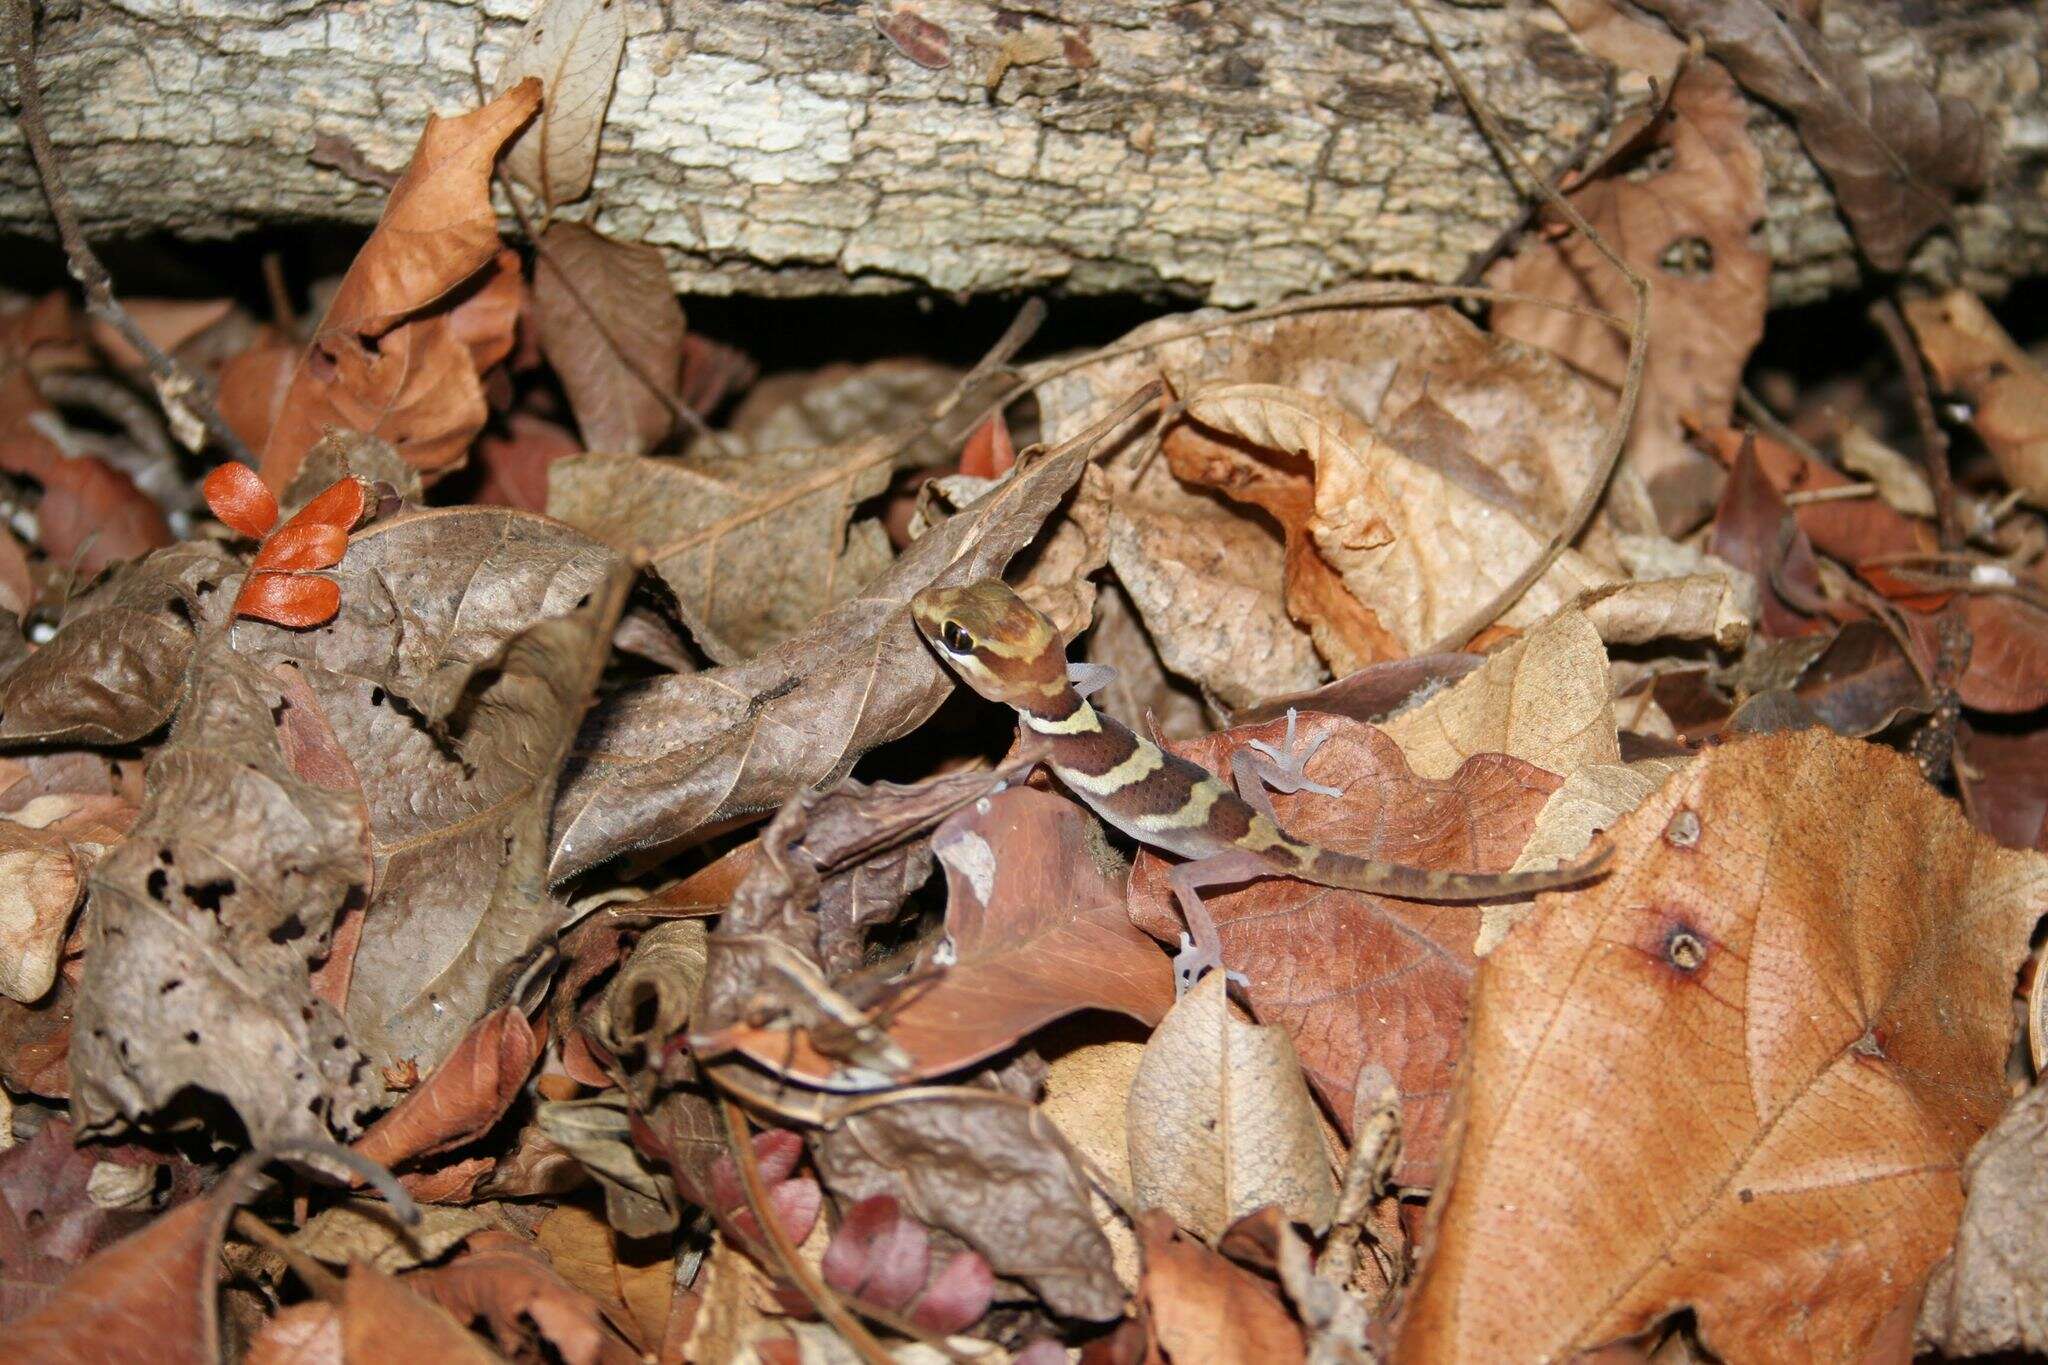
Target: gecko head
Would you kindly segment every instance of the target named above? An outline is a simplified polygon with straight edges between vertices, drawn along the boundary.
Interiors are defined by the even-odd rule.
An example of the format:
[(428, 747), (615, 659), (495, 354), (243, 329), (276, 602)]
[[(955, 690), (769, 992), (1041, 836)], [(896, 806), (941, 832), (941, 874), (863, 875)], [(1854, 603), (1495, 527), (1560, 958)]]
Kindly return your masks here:
[(999, 580), (987, 580), (960, 587), (931, 587), (917, 594), (911, 601), (912, 620), (937, 653), (975, 692), (990, 700), (1041, 713), (1062, 714), (1072, 709), (1062, 638), (1052, 622)]

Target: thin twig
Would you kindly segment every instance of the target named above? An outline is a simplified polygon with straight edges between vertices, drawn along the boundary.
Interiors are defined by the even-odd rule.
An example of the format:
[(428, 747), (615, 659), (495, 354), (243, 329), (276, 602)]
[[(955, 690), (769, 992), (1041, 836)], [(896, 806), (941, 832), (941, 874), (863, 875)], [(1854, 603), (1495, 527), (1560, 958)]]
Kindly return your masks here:
[(265, 1247), (281, 1257), (314, 1295), (323, 1301), (339, 1303), (344, 1294), (343, 1281), (247, 1209), (236, 1209), (232, 1219), (232, 1227), (245, 1238)]
[(1552, 533), (1543, 550), (1501, 593), (1454, 631), (1420, 651), (1430, 653), (1459, 648), (1513, 604), (1542, 577), (1589, 520), (1607, 488), (1620, 459), (1638, 403), (1647, 347), (1648, 283), (1593, 228), (1572, 203), (1535, 172), (1501, 128), (1492, 110), (1480, 99), (1414, 0), (1402, 0), (1403, 6), (1420, 27), (1433, 52), (1491, 142), (1533, 184), (1544, 199), (1624, 277), (1636, 299), (1623, 391), (1596, 470), (1562, 523)]
[(1818, 465), (1831, 467), (1831, 463), (1811, 443), (1788, 426), (1748, 386), (1737, 386), (1737, 406), (1739, 411), (1767, 435)]
[(84, 235), (47, 129), (35, 55), (33, 0), (0, 0), (10, 57), (15, 71), (20, 108), (17, 120), (32, 157), (74, 279), (82, 286), (88, 313), (116, 328), (144, 359), (155, 380), (160, 399), (182, 441), (197, 451), (203, 444), (199, 432), (190, 430), (195, 421), (233, 459), (254, 466), (254, 457), (224, 419), (200, 382), (158, 347), (135, 322), (113, 295), (111, 278)]
[(1966, 542), (1957, 508), (1957, 497), (1949, 465), (1949, 444), (1936, 416), (1920, 354), (1894, 300), (1884, 297), (1871, 306), (1868, 314), (1886, 338), (1902, 371), (1920, 432), (1922, 459), (1936, 505), (1939, 541), (1943, 549), (1955, 550)]
[(892, 1365), (892, 1356), (800, 1258), (771, 1203), (747, 1129), (744, 1113), (732, 1099), (720, 1097), (730, 1151), (749, 1208), (785, 1274), (812, 1305), (868, 1365)]
[(1781, 495), (1781, 500), (1788, 506), (1794, 507), (1811, 504), (1860, 499), (1872, 496), (1879, 491), (1874, 483), (1862, 482), (1792, 491)]
[[(1601, 107), (1581, 138), (1554, 167), (1546, 179), (1553, 189), (1562, 192), (1565, 180), (1575, 172), (1610, 126), (1615, 111), (1617, 83), (1615, 69), (1609, 66), (1603, 86)], [(1521, 210), (1487, 247), (1473, 256), (1455, 282), (1461, 285), (1475, 285), (1533, 223), (1542, 206), (1541, 198), (1527, 197)]]

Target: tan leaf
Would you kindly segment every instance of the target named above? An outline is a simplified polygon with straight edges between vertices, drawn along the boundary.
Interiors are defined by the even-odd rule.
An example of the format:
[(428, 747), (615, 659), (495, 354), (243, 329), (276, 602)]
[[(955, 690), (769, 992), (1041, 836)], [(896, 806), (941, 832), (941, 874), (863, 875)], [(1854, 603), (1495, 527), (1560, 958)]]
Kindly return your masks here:
[(1961, 1159), (2004, 1106), (2013, 981), (2034, 923), (2048, 904), (2048, 861), (1991, 845), (1904, 758), (1878, 747), (1810, 730), (1718, 747), (1623, 820), (1611, 836), (1622, 851), (1607, 878), (1581, 891), (1554, 895), (1481, 966), (1449, 1180), (1431, 1210), (1435, 1236), (1400, 1327), (1395, 1359), (1557, 1358), (1640, 1333), (1682, 1307), (1693, 1311), (1705, 1347), (1720, 1359), (1860, 1359), (1889, 1312), (1906, 1304), (1948, 1243), (1962, 1207)]
[(1264, 696), (1310, 688), (1326, 677), (1308, 633), (1289, 619), (1281, 597), (1282, 546), (1262, 523), (1213, 495), (1188, 488), (1159, 460), (1133, 486), (1115, 490), (1109, 523), (1109, 558), (1119, 581), (1136, 607), (1167, 669), (1198, 684), (1232, 706), (1246, 704)]
[(549, 512), (620, 548), (641, 550), (675, 595), (677, 610), (702, 648), (718, 662), (732, 664), (754, 658), (853, 596), (892, 563), (886, 537), (874, 518), (854, 519), (857, 507), (886, 488), (890, 472), (889, 450), (880, 442), (822, 450), (767, 452), (745, 456), (656, 459), (596, 454), (561, 461), (550, 469)]
[(1909, 300), (1904, 310), (1925, 358), (1942, 388), (1967, 396), (1973, 405), (1971, 419), (2007, 483), (2035, 506), (2048, 507), (2048, 374), (2029, 354), (2014, 343), (1980, 301), (1965, 290), (1956, 289), (1938, 298)]
[[(1544, 551), (1550, 533), (1530, 520), (1503, 483), (1497, 488), (1450, 474), (1397, 448), (1335, 402), (1274, 385), (1232, 384), (1200, 389), (1186, 400), (1192, 421), (1259, 449), (1306, 460), (1314, 469), (1312, 505), (1299, 509), (1315, 555), (1341, 578), (1342, 591), (1368, 612), (1378, 632), (1317, 632), (1319, 646), (1334, 668), (1344, 673), (1383, 659), (1421, 652), (1462, 629)], [(1531, 625), (1579, 593), (1611, 583), (1614, 576), (1568, 550), (1500, 619), (1509, 626)], [(1214, 460), (1200, 470), (1201, 482), (1232, 490), (1243, 482)], [(1176, 457), (1173, 468), (1185, 478), (1196, 471), (1191, 459)], [(1312, 624), (1331, 613), (1310, 607)]]
[(341, 1308), (344, 1360), (353, 1361), (412, 1359), (442, 1361), (455, 1365), (487, 1365), (500, 1360), (447, 1311), (372, 1266), (358, 1263), (347, 1276)]
[[(1769, 256), (1751, 235), (1765, 213), (1761, 154), (1746, 132), (1750, 109), (1725, 72), (1709, 62), (1686, 68), (1663, 119), (1647, 127), (1640, 116), (1617, 129), (1595, 174), (1570, 192), (1574, 205), (1638, 272), (1653, 281), (1649, 310), (1650, 343), (1641, 400), (1624, 456), (1653, 488), (1667, 529), (1688, 529), (1713, 502), (1712, 466), (1686, 444), (1682, 420), (1716, 424), (1727, 422), (1746, 359), (1761, 337), (1768, 296)], [(1547, 218), (1548, 229), (1488, 273), (1487, 284), (1631, 316), (1635, 300), (1627, 283), (1586, 239)], [(1533, 304), (1501, 302), (1491, 312), (1496, 332), (1551, 349), (1618, 395), (1626, 367), (1628, 337), (1597, 321)], [(1635, 169), (1652, 154), (1668, 154), (1668, 162)]]
[(924, 420), (933, 405), (950, 393), (961, 376), (957, 370), (923, 359), (888, 359), (864, 365), (832, 364), (815, 371), (773, 376), (755, 385), (736, 407), (728, 424), (728, 434), (747, 450), (769, 451), (850, 445)]
[(511, 1233), (487, 1229), (471, 1237), (462, 1256), (444, 1266), (417, 1271), (406, 1276), (403, 1287), (444, 1309), (458, 1321), (487, 1320), (497, 1341), (509, 1351), (535, 1339), (546, 1342), (569, 1365), (637, 1365), (640, 1356), (605, 1324), (601, 1305), (558, 1276), (542, 1252)]
[(659, 251), (649, 246), (615, 241), (581, 224), (557, 221), (543, 235), (535, 262), (534, 305), (542, 350), (561, 379), (587, 449), (608, 453), (643, 454), (668, 434), (674, 422), (671, 406), (650, 383), (672, 386), (681, 366), (687, 324)]
[(614, 89), (626, 37), (626, 7), (622, 0), (546, 0), (531, 15), (499, 75), (496, 88), (500, 93), (529, 77), (538, 77), (544, 92), (539, 119), (513, 142), (505, 154), (505, 172), (532, 190), (550, 207), (580, 200), (590, 190), (606, 111)]
[(1469, 757), (1483, 753), (1505, 753), (1565, 777), (1587, 764), (1621, 761), (1605, 652), (1598, 632), (1582, 613), (1567, 609), (1494, 653), (1481, 668), (1419, 705), (1388, 720), (1384, 725), (1420, 776), (1447, 778)]
[(1101, 1039), (1090, 1021), (1082, 1020), (1080, 1028), (1059, 1027), (1040, 1033), (1033, 1043), (1049, 1061), (1039, 1111), (1059, 1130), (1067, 1143), (1092, 1163), (1091, 1175), (1106, 1181), (1118, 1200), (1113, 1205), (1097, 1187), (1090, 1190), (1090, 1201), (1097, 1225), (1110, 1243), (1116, 1276), (1127, 1290), (1135, 1290), (1141, 1270), (1136, 1239), (1118, 1208), (1132, 1205), (1127, 1132), (1128, 1094), (1144, 1052), (1144, 1043), (1132, 1038)]
[(1114, 669), (1115, 677), (1093, 700), (1104, 712), (1127, 720), (1135, 729), (1149, 734), (1152, 730), (1173, 738), (1190, 738), (1212, 727), (1202, 694), (1186, 680), (1170, 675), (1122, 584), (1113, 579), (1103, 584), (1096, 598), (1095, 621), (1081, 645), (1081, 657), (1089, 662)]
[(293, 1246), (327, 1264), (341, 1266), (361, 1262), (387, 1273), (396, 1273), (440, 1258), (474, 1233), (496, 1224), (492, 1214), (479, 1209), (436, 1205), (421, 1205), (419, 1223), (408, 1226), (397, 1219), (391, 1206), (380, 1199), (360, 1198), (343, 1201), (318, 1211), (290, 1239)]
[[(1311, 1084), (1347, 1131), (1357, 1105), (1360, 1072), (1380, 1068), (1397, 1086), (1404, 1130), (1399, 1179), (1407, 1184), (1431, 1184), (1476, 961), (1473, 944), (1483, 916), (1471, 906), (1406, 901), (1275, 876), (1207, 894), (1228, 966), (1249, 978), (1246, 996), (1260, 1021), (1287, 1030)], [(1315, 781), (1343, 791), (1337, 799), (1310, 792), (1273, 797), (1283, 827), (1296, 836), (1343, 852), (1440, 870), (1503, 871), (1514, 861), (1557, 778), (1513, 758), (1487, 753), (1467, 760), (1443, 781), (1416, 775), (1386, 732), (1356, 722), (1311, 714), (1303, 717), (1298, 741), (1321, 744), (1308, 767)], [(1141, 851), (1130, 881), (1133, 921), (1170, 941), (1181, 927), (1162, 857)], [(1172, 746), (1183, 756), (1224, 773), (1235, 750), (1253, 740), (1281, 744), (1286, 725), (1276, 721)]]
[(1270, 1204), (1320, 1232), (1334, 1214), (1337, 1190), (1300, 1063), (1285, 1030), (1254, 1025), (1235, 1015), (1227, 999), (1223, 972), (1210, 972), (1183, 997), (1154, 1032), (1130, 1086), (1128, 1127), (1132, 1184), (1140, 1206), (1162, 1208), (1182, 1226), (1212, 1242), (1236, 1219)]
[(1575, 604), (1594, 627), (1604, 644), (1643, 644), (1662, 639), (1708, 640), (1722, 650), (1739, 650), (1751, 634), (1753, 621), (1743, 599), (1743, 575), (1699, 574), (1616, 583), (1584, 593)]

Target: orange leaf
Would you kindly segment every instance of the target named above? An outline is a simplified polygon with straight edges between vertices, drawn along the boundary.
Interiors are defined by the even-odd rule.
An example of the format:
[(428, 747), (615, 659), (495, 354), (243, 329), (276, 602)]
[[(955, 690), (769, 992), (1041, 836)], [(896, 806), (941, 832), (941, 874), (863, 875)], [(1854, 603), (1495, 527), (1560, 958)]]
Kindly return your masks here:
[(243, 536), (260, 539), (275, 526), (279, 516), (279, 507), (276, 498), (253, 470), (237, 461), (218, 465), (205, 478), (202, 489), (207, 505), (217, 519)]
[(331, 579), (310, 575), (264, 571), (251, 573), (238, 594), (234, 614), (293, 628), (305, 628), (323, 624), (334, 617), (340, 606), (340, 587)]
[(254, 558), (253, 564), (256, 569), (296, 572), (330, 568), (344, 556), (349, 534), (339, 527), (315, 523), (288, 525), (264, 543)]
[(218, 405), (225, 421), (252, 451), (264, 449), (287, 398), (300, 357), (300, 350), (272, 328), (264, 328), (255, 343), (223, 364), (218, 381)]
[(508, 1005), (479, 1020), (426, 1080), (371, 1126), (352, 1148), (360, 1155), (388, 1166), (441, 1152), (478, 1140), (499, 1120), (517, 1097), (538, 1058), (540, 1044), (522, 1011)]
[(1479, 969), (1447, 1177), (1429, 1211), (1434, 1236), (1402, 1320), (1393, 1360), (1561, 1359), (1644, 1332), (1679, 1309), (1691, 1309), (1705, 1349), (1717, 1360), (1866, 1360), (1889, 1312), (1917, 1301), (1921, 1281), (1949, 1248), (1963, 1204), (1961, 1160), (2006, 1105), (2012, 990), (2034, 924), (2048, 905), (2048, 859), (1994, 846), (1901, 755), (1816, 728), (1713, 748), (1609, 831), (1620, 853), (1606, 878), (1578, 892), (1547, 895)]
[(984, 478), (993, 478), (1002, 475), (1014, 464), (1016, 456), (1013, 440), (1003, 415), (997, 411), (970, 435), (962, 452), (959, 468), (961, 473)]
[(350, 477), (339, 480), (305, 504), (288, 522), (285, 529), (317, 525), (337, 528), (345, 533), (354, 529), (362, 519), (367, 501), (363, 485), (360, 480)]

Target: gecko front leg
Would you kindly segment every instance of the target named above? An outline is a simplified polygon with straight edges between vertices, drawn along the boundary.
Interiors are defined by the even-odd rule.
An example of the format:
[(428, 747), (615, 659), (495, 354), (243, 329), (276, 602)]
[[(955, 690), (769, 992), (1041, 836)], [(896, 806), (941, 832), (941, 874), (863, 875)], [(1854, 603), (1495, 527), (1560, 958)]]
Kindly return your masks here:
[(1306, 791), (1328, 796), (1341, 796), (1341, 790), (1310, 780), (1305, 773), (1305, 766), (1328, 736), (1321, 734), (1298, 748), (1296, 741), (1297, 712), (1289, 708), (1284, 739), (1277, 748), (1262, 741), (1252, 740), (1232, 754), (1230, 765), (1234, 784), (1240, 796), (1277, 826), (1278, 822), (1267, 789), (1287, 793)]
[(1085, 700), (1114, 681), (1117, 672), (1112, 666), (1081, 662), (1069, 662), (1066, 667), (1069, 682), (1079, 696)]

